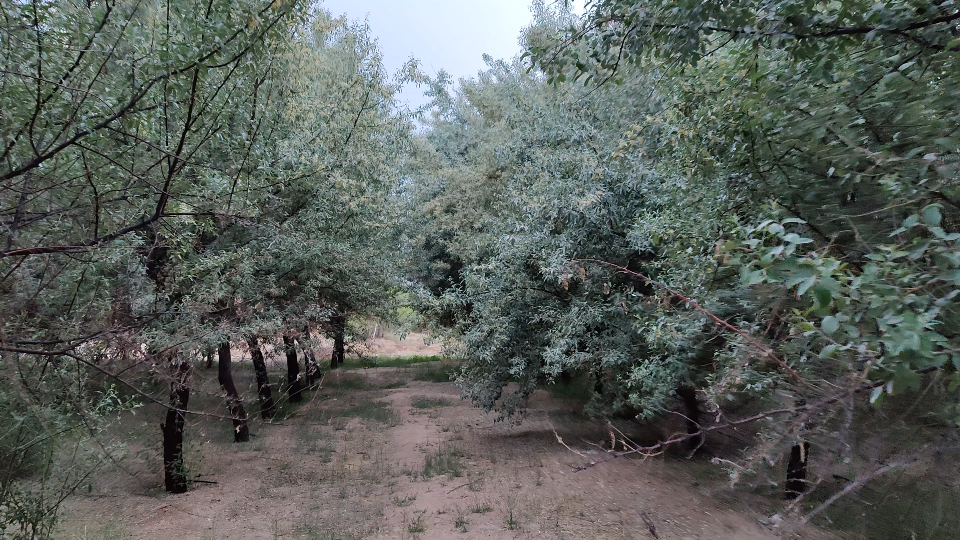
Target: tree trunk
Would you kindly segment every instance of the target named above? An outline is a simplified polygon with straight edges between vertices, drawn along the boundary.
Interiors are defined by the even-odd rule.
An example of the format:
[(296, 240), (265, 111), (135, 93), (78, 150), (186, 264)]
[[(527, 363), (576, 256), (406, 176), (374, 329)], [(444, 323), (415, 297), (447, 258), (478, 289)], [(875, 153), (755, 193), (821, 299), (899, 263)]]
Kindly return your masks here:
[(696, 450), (703, 446), (704, 438), (700, 421), (701, 414), (695, 388), (683, 386), (676, 389), (676, 393), (681, 399), (684, 405), (685, 413), (687, 434), (693, 436), (688, 441), (688, 445), (691, 450)]
[(288, 394), (291, 402), (302, 402), (302, 390), (303, 386), (300, 375), (300, 369), (293, 338), (285, 334), (283, 337), (284, 346), (287, 362), (288, 386)]
[(206, 360), (205, 369), (211, 369), (213, 366), (214, 349), (207, 349), (205, 352), (205, 356)]
[(791, 454), (787, 469), (786, 492), (785, 494), (788, 499), (794, 499), (807, 490), (806, 473), (810, 443), (805, 441), (791, 447)]
[(232, 362), (229, 342), (224, 342), (219, 345), (218, 356), (218, 382), (226, 395), (226, 399), (233, 423), (235, 442), (249, 442), (249, 429), (247, 423), (247, 417), (232, 377)]
[[(322, 375), (318, 364), (316, 358), (310, 345), (310, 331), (309, 326), (304, 328), (303, 335), (305, 339), (301, 344), (305, 358), (306, 384), (310, 388), (319, 383)], [(303, 346), (305, 342), (309, 346)]]
[(268, 420), (274, 417), (276, 413), (267, 371), (264, 356), (259, 346), (257, 336), (248, 336), (246, 340), (249, 348), (256, 377), (261, 416), (263, 419)]
[(597, 395), (604, 396), (603, 370), (602, 365), (598, 363), (594, 369), (594, 391)]
[(191, 362), (181, 359), (175, 368), (173, 380), (171, 384), (170, 407), (167, 411), (165, 422), (160, 425), (163, 437), (163, 454), (165, 490), (172, 493), (183, 493), (187, 491), (188, 481), (183, 461), (183, 436), (185, 420), (185, 411), (188, 405), (190, 395), (189, 380), (191, 369)]
[(335, 369), (344, 363), (345, 355), (345, 344), (346, 314), (336, 314), (330, 317), (331, 326), (333, 330), (334, 344), (333, 352), (331, 358), (331, 369)]

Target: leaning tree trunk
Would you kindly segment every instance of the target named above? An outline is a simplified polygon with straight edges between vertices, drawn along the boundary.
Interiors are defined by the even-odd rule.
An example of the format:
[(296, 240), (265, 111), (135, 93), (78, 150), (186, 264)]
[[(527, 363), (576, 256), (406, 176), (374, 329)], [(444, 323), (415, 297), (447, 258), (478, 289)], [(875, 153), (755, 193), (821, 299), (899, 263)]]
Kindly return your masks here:
[(806, 478), (808, 457), (810, 446), (809, 442), (805, 441), (792, 446), (790, 459), (788, 463), (785, 496), (789, 499), (794, 499), (807, 490), (807, 483)]
[(331, 358), (331, 369), (335, 369), (344, 363), (345, 355), (345, 342), (346, 320), (346, 314), (334, 314), (330, 319), (330, 323), (333, 331), (334, 343), (333, 352)]
[(264, 356), (259, 346), (257, 337), (249, 335), (246, 339), (250, 351), (256, 378), (261, 417), (266, 420), (273, 418), (276, 414), (275, 406), (270, 385)]
[(704, 436), (701, 425), (701, 414), (695, 388), (684, 386), (677, 388), (676, 393), (681, 399), (684, 404), (687, 434), (691, 436), (688, 440), (688, 445), (690, 449), (695, 451), (702, 447), (704, 440)]
[(247, 423), (247, 417), (232, 377), (232, 362), (229, 342), (224, 342), (219, 345), (218, 356), (218, 382), (226, 395), (226, 399), (233, 423), (235, 442), (249, 442), (249, 429)]
[(188, 481), (183, 460), (183, 438), (185, 419), (185, 411), (188, 405), (190, 395), (189, 380), (191, 369), (191, 361), (181, 358), (175, 367), (173, 379), (171, 383), (170, 406), (167, 411), (165, 422), (160, 425), (163, 437), (163, 455), (165, 490), (172, 493), (183, 493), (187, 491)]
[(311, 388), (320, 381), (321, 377), (320, 369), (310, 343), (310, 329), (307, 325), (302, 333), (305, 339), (301, 344), (305, 359), (305, 366), (307, 386)]
[(287, 335), (283, 335), (283, 340), (287, 363), (288, 387), (288, 394), (291, 402), (301, 402), (303, 385), (300, 375), (300, 369), (293, 338)]

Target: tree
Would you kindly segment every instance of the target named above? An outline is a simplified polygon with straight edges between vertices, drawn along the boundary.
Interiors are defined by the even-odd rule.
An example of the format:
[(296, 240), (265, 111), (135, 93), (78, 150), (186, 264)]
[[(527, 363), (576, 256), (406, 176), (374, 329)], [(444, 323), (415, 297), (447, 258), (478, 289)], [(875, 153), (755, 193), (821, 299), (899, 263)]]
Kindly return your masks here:
[[(693, 319), (708, 319), (727, 335), (711, 356), (719, 370), (708, 378), (715, 408), (725, 414), (725, 398), (747, 395), (766, 401), (771, 422), (765, 432), (770, 439), (744, 463), (748, 472), (776, 446), (786, 445), (806, 463), (806, 448), (824, 449), (848, 458), (854, 451), (850, 429), (888, 399), (894, 411), (907, 399), (939, 421), (956, 425), (960, 384), (956, 328), (958, 188), (955, 59), (959, 14), (955, 3), (883, 2), (697, 4), (627, 0), (595, 1), (588, 15), (559, 33), (541, 32), (531, 47), (533, 61), (556, 85), (582, 78), (591, 86), (617, 83), (627, 93), (634, 81), (655, 74), (658, 110), (623, 135), (623, 153), (642, 153), (659, 173), (684, 179), (684, 189), (673, 190), (673, 209), (683, 208), (702, 222), (663, 239), (656, 216), (642, 216), (633, 235), (639, 241), (658, 246), (661, 253), (685, 248), (704, 254), (702, 239), (712, 239), (716, 281), (685, 277), (679, 257), (663, 258), (633, 277), (658, 288), (670, 304), (682, 299)], [(940, 446), (932, 432), (912, 436), (920, 444), (903, 447), (896, 423), (885, 424), (884, 441), (899, 467)], [(685, 187), (706, 185), (724, 200), (713, 212), (704, 212), (702, 191)], [(936, 399), (918, 393), (922, 386), (939, 389)], [(674, 342), (693, 351), (704, 341)], [(864, 485), (854, 481), (843, 494)]]

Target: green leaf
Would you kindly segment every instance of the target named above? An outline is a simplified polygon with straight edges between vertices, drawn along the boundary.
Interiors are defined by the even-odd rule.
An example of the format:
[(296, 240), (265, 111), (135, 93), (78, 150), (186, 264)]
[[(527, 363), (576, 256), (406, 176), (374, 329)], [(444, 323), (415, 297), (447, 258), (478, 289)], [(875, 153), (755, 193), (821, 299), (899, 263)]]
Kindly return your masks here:
[(928, 205), (922, 212), (923, 223), (930, 227), (936, 227), (940, 225), (942, 221), (942, 214), (939, 205)]
[(816, 276), (812, 276), (800, 282), (797, 291), (798, 295), (802, 296), (814, 285), (816, 284)]
[(821, 328), (825, 334), (830, 335), (836, 333), (839, 328), (839, 320), (834, 316), (826, 316), (821, 322)]
[(814, 293), (819, 307), (822, 308), (830, 306), (832, 301), (832, 293), (830, 289), (821, 285), (822, 286), (818, 286), (814, 289)]
[(901, 364), (897, 369), (894, 375), (893, 381), (893, 387), (894, 393), (902, 393), (911, 390), (915, 391), (919, 390), (922, 383), (921, 376), (904, 364)]

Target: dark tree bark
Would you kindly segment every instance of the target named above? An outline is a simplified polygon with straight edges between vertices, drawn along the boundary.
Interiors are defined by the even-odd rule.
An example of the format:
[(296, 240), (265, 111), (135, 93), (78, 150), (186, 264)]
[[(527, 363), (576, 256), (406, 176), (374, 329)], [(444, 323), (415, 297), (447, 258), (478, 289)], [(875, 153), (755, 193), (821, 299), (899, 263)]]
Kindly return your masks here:
[(785, 494), (788, 499), (794, 499), (807, 490), (806, 476), (808, 457), (810, 446), (809, 442), (805, 441), (791, 447), (791, 454), (787, 469), (786, 492)]
[(596, 394), (601, 396), (604, 395), (603, 370), (602, 365), (598, 363), (594, 369), (594, 391)]
[(288, 391), (289, 398), (291, 402), (301, 402), (303, 385), (300, 374), (300, 369), (293, 338), (287, 335), (283, 335), (283, 340), (287, 363)]
[(275, 406), (270, 385), (264, 356), (259, 346), (257, 336), (248, 336), (246, 340), (249, 348), (256, 377), (261, 416), (265, 421), (273, 418), (276, 414)]
[(322, 375), (314, 353), (310, 346), (304, 346), (304, 342), (309, 345), (310, 337), (310, 328), (308, 326), (304, 328), (303, 335), (305, 339), (301, 344), (304, 353), (305, 361), (306, 381), (309, 388), (313, 387), (320, 382)]
[(333, 352), (331, 358), (331, 369), (335, 369), (344, 363), (345, 355), (345, 343), (346, 315), (339, 313), (330, 317), (330, 322), (333, 334), (334, 342)]
[(689, 439), (688, 444), (691, 450), (696, 450), (702, 447), (704, 440), (701, 424), (701, 414), (699, 404), (695, 388), (684, 386), (677, 388), (676, 393), (681, 399), (683, 403), (685, 412), (687, 433), (694, 436)]
[(226, 399), (233, 423), (235, 442), (249, 442), (249, 429), (247, 423), (247, 417), (232, 377), (232, 362), (229, 342), (224, 342), (219, 345), (218, 356), (218, 381), (226, 395)]
[(172, 493), (183, 493), (187, 491), (188, 481), (183, 461), (183, 438), (185, 419), (185, 411), (188, 405), (190, 396), (189, 379), (192, 363), (181, 359), (179, 363), (174, 370), (174, 376), (171, 384), (170, 407), (167, 411), (165, 422), (160, 425), (163, 437), (163, 454), (165, 490)]
[(211, 369), (213, 366), (214, 349), (207, 349), (205, 352), (205, 356), (206, 360), (205, 369)]

